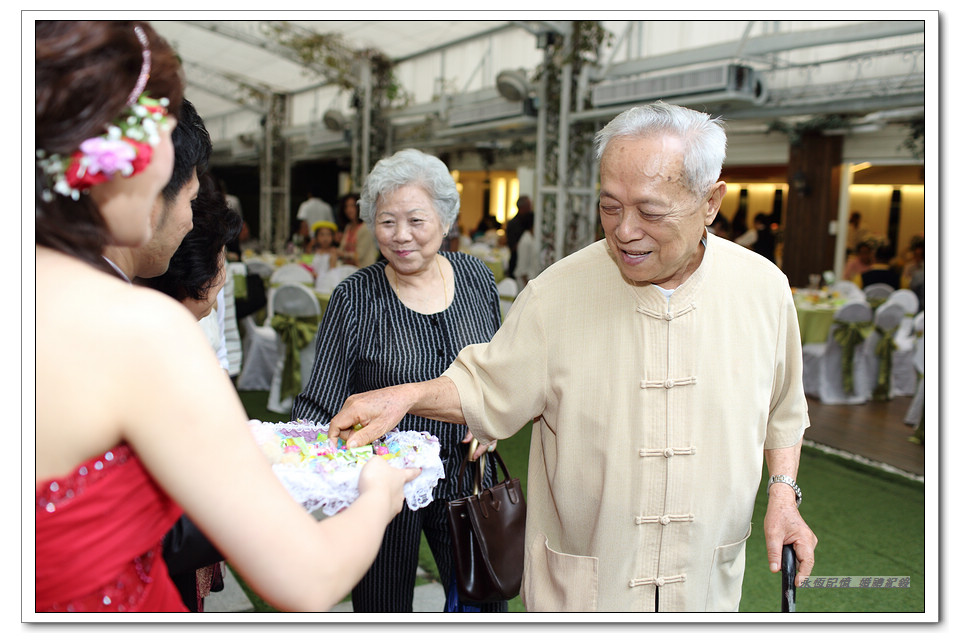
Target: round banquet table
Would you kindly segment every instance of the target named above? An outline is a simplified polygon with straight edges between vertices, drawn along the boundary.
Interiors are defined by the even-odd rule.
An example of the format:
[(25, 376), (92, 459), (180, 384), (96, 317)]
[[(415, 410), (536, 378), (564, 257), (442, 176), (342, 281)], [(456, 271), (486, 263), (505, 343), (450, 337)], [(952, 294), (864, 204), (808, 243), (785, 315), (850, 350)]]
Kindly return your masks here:
[(845, 302), (841, 299), (832, 299), (824, 301), (811, 301), (810, 293), (803, 291), (797, 291), (794, 296), (798, 317), (802, 344), (826, 343), (836, 310)]

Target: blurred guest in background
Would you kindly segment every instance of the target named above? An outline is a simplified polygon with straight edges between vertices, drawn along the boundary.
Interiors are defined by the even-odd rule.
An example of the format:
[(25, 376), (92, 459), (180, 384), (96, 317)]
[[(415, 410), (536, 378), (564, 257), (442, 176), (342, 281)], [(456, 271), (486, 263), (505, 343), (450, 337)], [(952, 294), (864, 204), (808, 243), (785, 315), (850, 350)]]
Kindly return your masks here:
[(855, 281), (859, 276), (863, 272), (870, 269), (874, 262), (874, 255), (873, 246), (869, 243), (865, 241), (861, 241), (856, 247), (856, 254), (849, 258), (844, 268), (843, 279), (847, 281)]
[(885, 243), (876, 249), (875, 259), (869, 268), (855, 277), (853, 281), (862, 287), (875, 283), (884, 283), (890, 285), (893, 289), (898, 289), (900, 285), (900, 274), (890, 263), (895, 255), (893, 247)]
[[(528, 212), (521, 216), (521, 235), (516, 247), (516, 263), (514, 274), (518, 285), (521, 289), (541, 272), (540, 254), (533, 234), (534, 222), (533, 212)], [(514, 220), (520, 217), (519, 214)]]
[(331, 206), (320, 198), (321, 188), (315, 184), (309, 187), (306, 200), (299, 206), (297, 214), (297, 220), (302, 221), (306, 221), (308, 232), (317, 221), (328, 221), (334, 224), (335, 218)]
[(532, 220), (534, 217), (532, 202), (529, 196), (525, 195), (521, 195), (517, 201), (517, 213), (511, 220), (507, 222), (506, 231), (506, 240), (510, 255), (508, 267), (506, 273), (508, 277), (515, 277), (515, 269), (518, 261), (517, 252), (517, 245), (523, 233), (525, 224), (523, 218), (528, 216)]
[(338, 209), (338, 215), (341, 232), (339, 256), (342, 263), (362, 268), (374, 264), (377, 260), (379, 253), (374, 236), (369, 227), (360, 219), (358, 206), (359, 196), (355, 194), (348, 194), (341, 198)]

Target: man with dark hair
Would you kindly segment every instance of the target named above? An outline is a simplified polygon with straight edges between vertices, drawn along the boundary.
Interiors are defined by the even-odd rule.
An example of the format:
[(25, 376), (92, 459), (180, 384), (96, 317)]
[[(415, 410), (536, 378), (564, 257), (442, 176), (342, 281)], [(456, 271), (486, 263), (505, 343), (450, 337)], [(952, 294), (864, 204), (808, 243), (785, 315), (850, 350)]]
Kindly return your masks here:
[(865, 270), (860, 276), (862, 287), (865, 287), (874, 283), (884, 283), (889, 285), (895, 290), (900, 287), (900, 275), (896, 269), (891, 265), (891, 261), (895, 257), (895, 253), (891, 245), (885, 243), (878, 248), (875, 253), (875, 260), (868, 270)]
[[(211, 139), (202, 119), (188, 100), (184, 99), (179, 120), (172, 134), (174, 162), (171, 178), (158, 197), (151, 214), (153, 233), (149, 241), (141, 247), (104, 246), (103, 257), (126, 281), (156, 277), (167, 272), (171, 259), (187, 234), (193, 227), (192, 202), (198, 197), (200, 186), (199, 177), (206, 172), (212, 149)], [(165, 538), (164, 559), (186, 605), (193, 611), (200, 609), (200, 602), (197, 591), (196, 570), (219, 562), (223, 558), (188, 517), (183, 514)], [(222, 587), (219, 577), (214, 587)]]
[(534, 216), (530, 197), (522, 194), (517, 201), (517, 214), (506, 224), (506, 233), (507, 243), (510, 253), (507, 275), (514, 279), (514, 273), (516, 268), (518, 255), (517, 246), (525, 228), (525, 220), (530, 218), (531, 222)]
[(312, 184), (309, 189), (307, 199), (298, 207), (297, 220), (306, 220), (308, 224), (307, 229), (308, 231), (313, 229), (313, 225), (319, 221), (327, 221), (333, 223), (337, 223), (335, 219), (332, 207), (320, 198), (321, 190), (318, 184)]
[(158, 197), (151, 215), (153, 234), (147, 243), (139, 247), (105, 246), (103, 254), (105, 259), (129, 280), (154, 277), (166, 272), (171, 258), (185, 236), (193, 228), (191, 203), (197, 196), (199, 189), (199, 176), (206, 171), (212, 149), (210, 136), (202, 120), (191, 103), (184, 99), (180, 117), (172, 134), (175, 157), (171, 178)]

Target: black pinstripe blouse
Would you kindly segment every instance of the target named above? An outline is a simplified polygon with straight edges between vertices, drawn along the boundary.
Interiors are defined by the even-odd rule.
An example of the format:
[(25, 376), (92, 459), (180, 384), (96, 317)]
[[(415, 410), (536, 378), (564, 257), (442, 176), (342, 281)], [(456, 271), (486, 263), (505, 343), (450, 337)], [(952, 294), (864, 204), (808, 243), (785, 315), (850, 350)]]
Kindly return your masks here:
[[(353, 273), (335, 288), (318, 330), (316, 359), (310, 379), (293, 404), (291, 418), (326, 424), (338, 412), (349, 395), (404, 383), (429, 380), (441, 376), (465, 345), (490, 341), (500, 324), (499, 296), (493, 274), (482, 261), (467, 254), (440, 252), (451, 263), (454, 271), (455, 295), (447, 310), (431, 315), (420, 314), (404, 306), (397, 297), (385, 274), (383, 261)], [(458, 444), (466, 432), (466, 427), (408, 415), (399, 424), (401, 430), (425, 431), (439, 437), (441, 445), (441, 459), (446, 463), (447, 483), (456, 475), (460, 461)]]

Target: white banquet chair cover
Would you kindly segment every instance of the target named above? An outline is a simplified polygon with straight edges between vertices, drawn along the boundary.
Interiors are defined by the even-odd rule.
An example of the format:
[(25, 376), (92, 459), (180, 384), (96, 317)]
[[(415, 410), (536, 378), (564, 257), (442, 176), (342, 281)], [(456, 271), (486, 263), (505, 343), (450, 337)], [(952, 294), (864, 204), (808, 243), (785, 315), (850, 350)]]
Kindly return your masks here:
[(826, 350), (828, 342), (821, 342), (819, 343), (807, 343), (802, 345), (802, 378), (803, 388), (805, 392), (819, 398), (819, 383), (822, 376), (822, 363)]
[(517, 281), (511, 277), (506, 277), (496, 284), (500, 298), (501, 320), (505, 318), (511, 307), (513, 302), (511, 298), (515, 298), (518, 294), (519, 288)]
[(289, 263), (277, 268), (270, 277), (270, 282), (271, 286), (277, 286), (285, 284), (294, 283), (312, 285), (314, 281), (314, 276), (306, 267), (298, 263)]
[[(301, 284), (285, 284), (276, 288), (274, 295), (274, 313), (296, 317), (308, 317), (321, 315), (321, 308), (317, 297), (310, 288)], [(276, 413), (289, 413), (292, 407), (293, 397), (281, 398), (281, 390), (282, 374), (285, 361), (286, 350), (278, 339), (278, 357), (274, 365), (269, 391), (267, 409)], [(315, 359), (316, 343), (316, 335), (308, 345), (301, 350), (300, 359), (301, 385), (309, 381)]]
[(894, 288), (888, 284), (884, 283), (874, 283), (868, 285), (863, 288), (863, 292), (867, 299), (876, 299), (886, 301), (889, 296), (894, 292)]
[[(895, 303), (885, 302), (876, 308), (874, 316), (875, 331), (864, 341), (863, 377), (858, 383), (864, 385), (871, 395), (877, 384), (880, 360), (876, 353), (876, 349), (881, 340), (884, 333), (895, 331), (899, 326), (904, 316), (903, 308)], [(891, 386), (891, 396), (894, 394)]]
[[(892, 292), (887, 298), (886, 303), (892, 302), (901, 306), (904, 310), (905, 315), (912, 316), (917, 315), (919, 308), (919, 298), (911, 289), (899, 289)], [(908, 325), (912, 326), (913, 323), (911, 319)]]
[(315, 287), (318, 292), (325, 294), (331, 294), (337, 285), (344, 279), (351, 274), (357, 271), (358, 267), (351, 265), (339, 265), (318, 275), (316, 279)]
[(861, 383), (858, 387), (858, 380), (863, 378), (864, 341), (856, 346), (853, 362), (854, 390), (850, 395), (844, 391), (843, 382), (842, 357), (843, 347), (835, 340), (834, 333), (838, 322), (848, 323), (861, 322), (870, 322), (873, 317), (873, 312), (868, 304), (862, 301), (850, 301), (841, 306), (834, 315), (834, 322), (831, 326), (822, 356), (815, 371), (807, 374), (805, 365), (804, 379), (805, 391), (825, 404), (861, 404), (866, 402), (872, 391), (863, 392), (866, 387)]
[(260, 259), (249, 259), (243, 262), (246, 268), (248, 274), (255, 274), (261, 277), (265, 285), (268, 284), (274, 271), (274, 266)]
[(854, 282), (847, 280), (840, 280), (833, 285), (831, 289), (836, 292), (844, 299), (850, 301), (854, 300), (861, 301), (865, 301), (866, 298), (861, 288)]
[(915, 334), (915, 349), (913, 355), (913, 365), (917, 373), (917, 385), (915, 393), (903, 421), (908, 425), (916, 427), (921, 419), (924, 405), (924, 312), (921, 311), (915, 316), (913, 326)]
[(255, 322), (252, 315), (247, 315), (240, 322), (244, 330), (243, 349), (243, 364), (240, 375), (237, 380), (237, 390), (248, 390), (269, 391), (275, 366), (279, 356), (279, 338), (277, 332), (267, 323), (259, 327)]
[(511, 277), (506, 277), (497, 284), (498, 291), (501, 296), (516, 297), (519, 290), (517, 281)]
[[(243, 329), (242, 351), (244, 356), (242, 369), (237, 381), (237, 390), (248, 390), (269, 391), (281, 347), (278, 335), (270, 324), (273, 313), (273, 303), (277, 288), (270, 288), (267, 292), (266, 316), (263, 325), (257, 325), (253, 315), (247, 315), (240, 322)], [(250, 272), (250, 265), (248, 261), (247, 266)]]
[(886, 300), (886, 304), (894, 303), (901, 306), (904, 310), (905, 314), (900, 323), (895, 336), (896, 349), (893, 356), (891, 379), (891, 396), (912, 396), (916, 393), (917, 383), (917, 372), (914, 366), (914, 355), (916, 348), (914, 321), (919, 309), (919, 299), (914, 291), (907, 289), (897, 289)]

